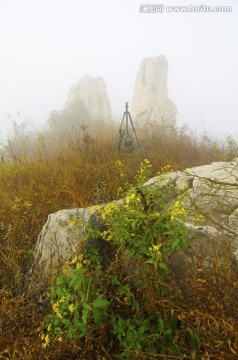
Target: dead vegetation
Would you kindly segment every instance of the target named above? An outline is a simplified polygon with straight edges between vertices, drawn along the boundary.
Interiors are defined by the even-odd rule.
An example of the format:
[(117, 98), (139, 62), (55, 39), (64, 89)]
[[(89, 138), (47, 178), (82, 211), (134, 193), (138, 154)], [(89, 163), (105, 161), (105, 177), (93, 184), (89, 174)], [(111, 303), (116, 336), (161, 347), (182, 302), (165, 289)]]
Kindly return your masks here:
[[(83, 207), (108, 201), (117, 197), (117, 192), (122, 180), (115, 163), (118, 159), (125, 165), (126, 181), (133, 182), (135, 172), (142, 159), (139, 149), (135, 149), (131, 154), (115, 152), (116, 128), (108, 125), (101, 128), (97, 128), (91, 133), (81, 129), (67, 134), (43, 134), (31, 137), (20, 134), (10, 141), (4, 152), (5, 156), (0, 165), (0, 333), (0, 359), (63, 359), (110, 359), (107, 349), (97, 348), (96, 343), (91, 347), (93, 343), (69, 341), (58, 342), (43, 350), (39, 330), (45, 315), (32, 300), (23, 297), (26, 275), (33, 260), (33, 253), (37, 237), (49, 214), (63, 208)], [(238, 284), (237, 268), (226, 258), (216, 258), (214, 262), (214, 268), (208, 272), (202, 267), (198, 278), (197, 271), (188, 281), (190, 292), (188, 299), (179, 299), (177, 304), (174, 299), (162, 305), (168, 311), (174, 311), (180, 314), (182, 327), (196, 329), (200, 340), (200, 355), (196, 357), (174, 357), (151, 355), (151, 359), (189, 358), (204, 359), (238, 359), (238, 341), (237, 322), (238, 298), (237, 294)], [(226, 148), (208, 139), (199, 140), (184, 130), (176, 131), (169, 134), (161, 134), (158, 128), (153, 128), (138, 134), (143, 155), (151, 162), (154, 175), (162, 167), (169, 165), (175, 170), (225, 160), (229, 154)], [(180, 349), (186, 349), (188, 341), (185, 337)]]

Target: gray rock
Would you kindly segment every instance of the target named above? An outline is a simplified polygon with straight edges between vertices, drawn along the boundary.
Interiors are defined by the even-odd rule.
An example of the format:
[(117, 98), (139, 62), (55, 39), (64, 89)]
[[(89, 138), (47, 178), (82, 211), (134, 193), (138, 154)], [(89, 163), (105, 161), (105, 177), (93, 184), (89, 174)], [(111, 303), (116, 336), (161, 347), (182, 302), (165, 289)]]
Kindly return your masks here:
[[(183, 276), (189, 273), (190, 266), (201, 260), (204, 266), (210, 266), (215, 254), (219, 255), (228, 249), (232, 257), (238, 262), (238, 165), (235, 161), (228, 163), (214, 163), (167, 174), (150, 179), (144, 186), (154, 187), (166, 192), (166, 187), (173, 185), (169, 195), (165, 198), (169, 206), (172, 201), (181, 200), (187, 205), (188, 219), (185, 225), (188, 230), (190, 248), (182, 249), (171, 255), (169, 261), (177, 282), (179, 285)], [(46, 286), (54, 276), (60, 273), (63, 264), (75, 254), (83, 251), (82, 237), (85, 233), (85, 227), (89, 222), (94, 227), (102, 230), (106, 226), (103, 222), (90, 215), (90, 208), (81, 209), (62, 210), (50, 215), (39, 236), (35, 250), (35, 259), (30, 272), (30, 290), (40, 286)], [(105, 244), (99, 239), (89, 239), (87, 246), (96, 244), (101, 252), (106, 264), (106, 252), (102, 250)], [(203, 220), (196, 224), (197, 216), (203, 214)], [(115, 203), (122, 204), (123, 199)], [(107, 251), (112, 254), (113, 249)], [(153, 199), (155, 205), (157, 199)]]
[[(35, 250), (35, 255), (34, 262), (29, 273), (30, 277), (30, 284), (29, 288), (30, 290), (50, 282), (57, 275), (62, 271), (62, 267), (66, 260), (70, 259), (74, 254), (82, 252), (82, 239), (85, 227), (89, 220), (90, 216), (90, 208), (80, 209), (61, 210), (48, 216), (48, 219), (41, 232), (38, 238)], [(75, 221), (71, 223), (72, 219), (79, 219), (78, 221), (79, 227)]]

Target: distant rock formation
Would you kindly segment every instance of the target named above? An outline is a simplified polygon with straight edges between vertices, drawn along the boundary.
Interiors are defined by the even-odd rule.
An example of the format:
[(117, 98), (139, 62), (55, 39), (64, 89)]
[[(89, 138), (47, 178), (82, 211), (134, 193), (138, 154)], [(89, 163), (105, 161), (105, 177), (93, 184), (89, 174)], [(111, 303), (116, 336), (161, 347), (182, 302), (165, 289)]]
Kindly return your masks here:
[(58, 112), (54, 111), (50, 113), (49, 123), (52, 128), (59, 128), (63, 130), (67, 130), (71, 127), (77, 125), (87, 125), (91, 123), (101, 122), (107, 122), (112, 120), (112, 116), (111, 107), (107, 93), (106, 86), (103, 78), (86, 75), (80, 79), (76, 85), (71, 87), (65, 107), (62, 112)]
[(95, 77), (88, 75), (86, 75), (78, 81), (78, 83), (70, 89), (66, 105), (66, 109), (69, 108), (69, 109), (73, 107), (76, 101), (81, 101), (88, 112), (90, 116), (92, 121), (110, 121), (112, 117), (111, 107), (109, 99), (107, 93), (106, 89), (106, 85), (102, 77)]
[(176, 123), (175, 117), (177, 112), (176, 107), (172, 101), (168, 99), (167, 80), (167, 75), (168, 63), (163, 55), (156, 57), (148, 57), (143, 59), (140, 66), (140, 69), (136, 77), (136, 80), (131, 110), (132, 119), (136, 122), (137, 126), (140, 126), (157, 124), (163, 127), (168, 128), (174, 127)]
[[(138, 73), (136, 79), (131, 109), (132, 120), (140, 127), (147, 125), (158, 125), (165, 129), (170, 129), (175, 127), (176, 123), (176, 107), (172, 101), (168, 98), (167, 78), (168, 63), (164, 55), (156, 57), (148, 57), (143, 59)], [(65, 107), (61, 112), (52, 111), (48, 121), (52, 129), (67, 132), (73, 130), (79, 126), (84, 127), (90, 124), (101, 124), (112, 120), (113, 118), (111, 107), (105, 83), (102, 77), (97, 77), (86, 75), (79, 80), (77, 84), (71, 87)]]

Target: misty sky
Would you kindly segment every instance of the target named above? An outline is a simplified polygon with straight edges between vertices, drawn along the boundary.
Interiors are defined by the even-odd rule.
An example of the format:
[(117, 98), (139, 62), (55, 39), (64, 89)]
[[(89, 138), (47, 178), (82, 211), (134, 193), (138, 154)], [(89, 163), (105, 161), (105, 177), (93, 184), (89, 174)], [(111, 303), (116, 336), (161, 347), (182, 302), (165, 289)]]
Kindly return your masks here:
[(87, 74), (104, 77), (115, 118), (122, 118), (125, 100), (131, 103), (136, 75), (142, 58), (164, 54), (168, 61), (168, 89), (169, 97), (177, 106), (177, 125), (186, 123), (192, 128), (218, 136), (232, 135), (238, 138), (238, 6), (236, 0), (206, 0), (202, 1), (172, 0), (155, 1), (151, 3), (177, 6), (192, 5), (232, 6), (232, 12), (224, 13), (207, 12), (185, 13), (140, 13), (139, 9), (141, 4), (152, 4), (148, 1), (126, 0), (0, 0), (0, 135), (4, 136), (11, 126), (11, 121), (32, 123), (38, 129), (45, 123), (51, 110), (62, 110), (67, 99), (69, 88), (77, 82), (79, 78)]

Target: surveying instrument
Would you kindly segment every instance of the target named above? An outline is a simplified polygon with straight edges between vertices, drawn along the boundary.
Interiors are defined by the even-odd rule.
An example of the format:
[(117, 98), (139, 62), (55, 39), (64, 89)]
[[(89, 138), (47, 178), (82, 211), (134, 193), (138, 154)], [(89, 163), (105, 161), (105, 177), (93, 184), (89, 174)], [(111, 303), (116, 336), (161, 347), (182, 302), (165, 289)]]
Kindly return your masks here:
[(124, 150), (126, 152), (131, 153), (133, 149), (133, 137), (130, 135), (129, 130), (129, 122), (134, 134), (141, 154), (143, 158), (143, 156), (139, 142), (135, 129), (130, 113), (128, 109), (128, 102), (126, 102), (125, 105), (126, 110), (125, 110), (121, 123), (119, 130), (115, 148), (117, 147), (118, 151), (120, 152)]

